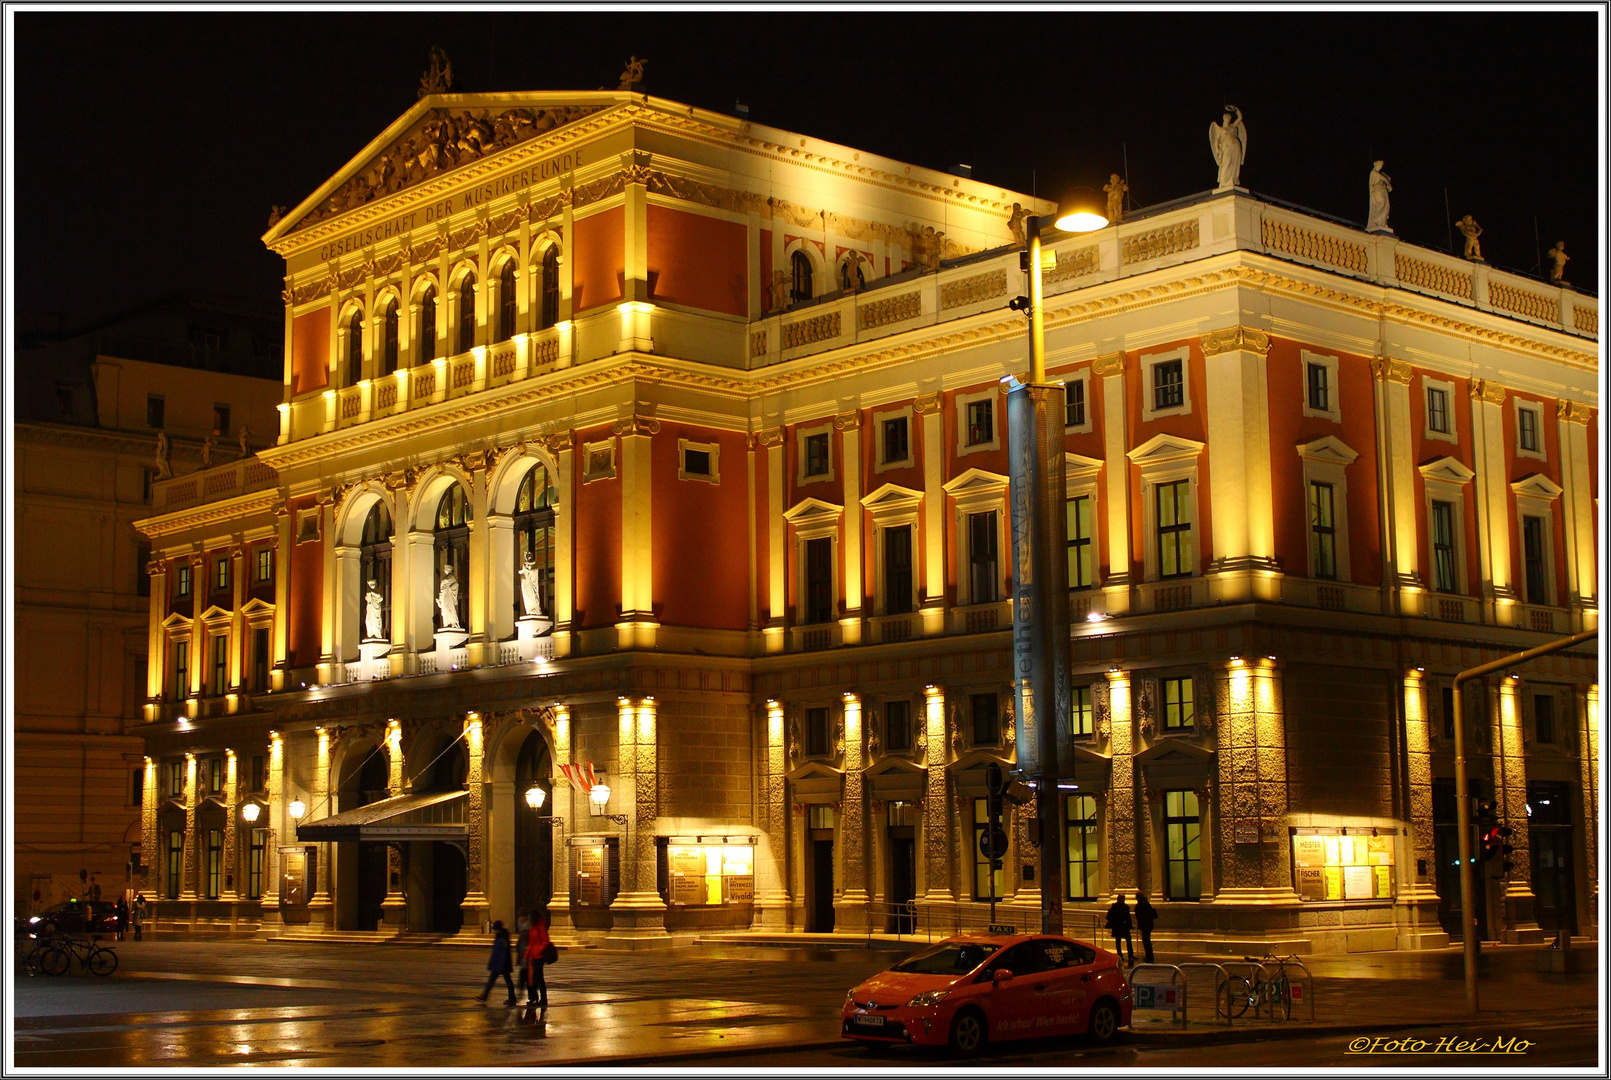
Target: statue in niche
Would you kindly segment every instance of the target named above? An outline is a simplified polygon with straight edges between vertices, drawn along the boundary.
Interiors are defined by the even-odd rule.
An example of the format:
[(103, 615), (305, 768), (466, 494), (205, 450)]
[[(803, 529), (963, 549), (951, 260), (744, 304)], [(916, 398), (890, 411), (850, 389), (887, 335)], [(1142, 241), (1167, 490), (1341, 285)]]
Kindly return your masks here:
[(769, 311), (775, 313), (784, 311), (788, 307), (789, 291), (784, 271), (776, 270), (773, 274), (773, 281), (771, 287), (770, 304)]
[(1479, 224), (1467, 213), (1455, 223), (1455, 228), (1465, 236), (1464, 257), (1475, 262), (1484, 262), (1478, 239), (1483, 231)]
[(1369, 212), (1366, 231), (1378, 233), (1392, 233), (1392, 229), (1387, 225), (1390, 206), (1389, 194), (1392, 190), (1390, 179), (1383, 171), (1384, 161), (1378, 160), (1373, 163), (1373, 168), (1369, 176)]
[(155, 455), (155, 462), (159, 479), (171, 478), (173, 474), (170, 457), (171, 453), (169, 441), (164, 431), (158, 431)]
[(533, 553), (527, 552), (524, 556), (522, 566), (519, 573), (523, 612), (527, 617), (542, 617), (543, 613), (540, 600), (540, 571), (535, 563)]
[(856, 293), (866, 288), (866, 277), (863, 266), (866, 260), (859, 251), (851, 250), (846, 255), (841, 265), (840, 275), (842, 290), (847, 293)]
[(215, 443), (215, 436), (210, 434), (205, 439), (200, 450), (201, 465), (203, 469), (210, 468), (212, 464), (213, 451)]
[(1107, 216), (1109, 224), (1119, 224), (1122, 220), (1125, 194), (1130, 190), (1120, 174), (1110, 174), (1109, 183), (1102, 188), (1107, 197)]
[(1246, 128), (1239, 108), (1232, 105), (1226, 105), (1221, 123), (1210, 123), (1210, 142), (1215, 160), (1219, 167), (1217, 189), (1221, 190), (1238, 186), (1240, 169), (1245, 161), (1247, 138)]
[(458, 610), (460, 586), (451, 563), (443, 567), (442, 577), (439, 586), (438, 606), (441, 620), (441, 630), (463, 630)]
[(375, 579), (369, 579), (367, 583), (368, 588), (364, 596), (365, 604), (365, 640), (384, 640), (383, 615), (384, 596), (377, 589)]
[(1561, 285), (1567, 284), (1564, 278), (1565, 263), (1571, 258), (1564, 251), (1565, 244), (1563, 240), (1557, 242), (1546, 254), (1546, 258), (1550, 260), (1549, 280), (1552, 284)]
[(1025, 219), (1031, 215), (1020, 203), (1014, 202), (1012, 206), (1012, 212), (1009, 218), (1008, 225), (1015, 243), (1021, 245), (1026, 243)]

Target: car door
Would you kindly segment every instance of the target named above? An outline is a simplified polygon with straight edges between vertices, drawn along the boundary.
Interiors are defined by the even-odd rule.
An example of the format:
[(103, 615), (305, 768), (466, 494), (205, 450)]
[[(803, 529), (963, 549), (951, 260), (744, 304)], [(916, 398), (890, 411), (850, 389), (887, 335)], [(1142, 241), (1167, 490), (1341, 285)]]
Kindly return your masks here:
[(1053, 1018), (1053, 1030), (1058, 1034), (1076, 1034), (1084, 1031), (1091, 1005), (1099, 995), (1099, 982), (1094, 970), (1095, 950), (1066, 939), (1048, 938), (1041, 940), (1047, 966), (1045, 977), (1044, 1006)]
[(1044, 954), (1032, 940), (1015, 945), (1005, 950), (984, 967), (979, 977), (987, 985), (993, 983), (995, 972), (1003, 970), (1012, 972), (1013, 978), (987, 989), (982, 996), (990, 1023), (989, 1031), (992, 1041), (1030, 1037), (1050, 1033), (1042, 1018), (1046, 981), (1041, 977), (1044, 973)]

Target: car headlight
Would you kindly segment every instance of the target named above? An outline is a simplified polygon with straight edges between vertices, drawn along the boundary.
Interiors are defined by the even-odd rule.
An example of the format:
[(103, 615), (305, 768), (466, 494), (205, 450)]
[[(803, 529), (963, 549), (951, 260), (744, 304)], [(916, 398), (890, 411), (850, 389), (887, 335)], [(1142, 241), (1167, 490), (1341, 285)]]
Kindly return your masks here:
[(844, 1004), (848, 1006), (853, 1003), (855, 995), (855, 988), (848, 990), (846, 994)]
[(916, 1008), (927, 1007), (935, 1005), (949, 996), (950, 990), (935, 990), (916, 995), (907, 1002), (907, 1007)]
[(30, 924), (36, 924), (40, 922), (40, 917), (36, 915), (29, 918)]

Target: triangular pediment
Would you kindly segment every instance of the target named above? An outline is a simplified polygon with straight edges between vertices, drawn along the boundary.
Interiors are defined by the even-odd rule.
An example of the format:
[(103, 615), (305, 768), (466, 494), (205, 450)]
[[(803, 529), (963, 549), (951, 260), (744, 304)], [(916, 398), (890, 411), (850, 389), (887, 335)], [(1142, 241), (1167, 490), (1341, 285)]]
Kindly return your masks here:
[(1418, 466), (1418, 470), (1426, 481), (1462, 485), (1468, 483), (1476, 474), (1452, 456), (1444, 456)]
[(920, 502), (923, 496), (923, 492), (891, 483), (886, 483), (861, 499), (861, 505), (870, 511), (889, 510), (906, 510), (915, 508)]
[(1555, 500), (1563, 493), (1563, 489), (1541, 473), (1535, 473), (1513, 483), (1509, 486), (1518, 497), (1523, 497), (1551, 501)]
[[(411, 107), (298, 206), (270, 226), (263, 239), (269, 246), (293, 233), (361, 207), (386, 200), (535, 139), (545, 139), (562, 128), (600, 110), (632, 98), (629, 93), (593, 93), (436, 94), (425, 97)], [(398, 209), (412, 200), (401, 199)]]
[(1139, 465), (1148, 465), (1195, 459), (1205, 447), (1205, 443), (1166, 433), (1160, 433), (1127, 453), (1130, 460)]
[(985, 749), (975, 749), (958, 757), (955, 761), (946, 766), (947, 770), (955, 775), (973, 772), (982, 772), (991, 762), (1000, 765), (1005, 772), (1009, 772), (1016, 767), (1008, 757), (1003, 756), (999, 750)]
[(803, 763), (785, 774), (784, 779), (792, 782), (813, 779), (842, 780), (845, 772), (817, 759)]
[(1105, 465), (1105, 461), (1070, 452), (1065, 452), (1065, 470), (1066, 478), (1072, 480), (1080, 480), (1092, 477)]
[(161, 625), (168, 630), (185, 630), (191, 627), (193, 619), (177, 612), (173, 612), (161, 620)]
[(812, 497), (807, 497), (783, 514), (786, 521), (796, 525), (819, 523), (836, 520), (843, 515), (843, 507)]
[(1155, 742), (1145, 750), (1135, 755), (1137, 761), (1150, 765), (1203, 764), (1214, 760), (1214, 752), (1206, 749), (1186, 740), (1170, 738)]
[(201, 620), (208, 623), (227, 622), (233, 618), (232, 612), (217, 605), (209, 605), (202, 613)]
[(921, 777), (926, 776), (927, 770), (923, 767), (904, 757), (887, 756), (863, 770), (863, 775), (870, 778), (878, 776), (908, 776)]
[(1301, 458), (1317, 463), (1334, 464), (1345, 466), (1352, 464), (1358, 458), (1358, 453), (1334, 436), (1328, 435), (1306, 443), (1297, 445), (1296, 449)]
[(960, 497), (975, 494), (994, 494), (1003, 491), (1009, 483), (1008, 477), (975, 467), (965, 471), (944, 485), (944, 490), (953, 497)]
[(242, 605), (242, 613), (246, 616), (259, 613), (270, 614), (275, 610), (273, 605), (259, 598), (254, 597)]

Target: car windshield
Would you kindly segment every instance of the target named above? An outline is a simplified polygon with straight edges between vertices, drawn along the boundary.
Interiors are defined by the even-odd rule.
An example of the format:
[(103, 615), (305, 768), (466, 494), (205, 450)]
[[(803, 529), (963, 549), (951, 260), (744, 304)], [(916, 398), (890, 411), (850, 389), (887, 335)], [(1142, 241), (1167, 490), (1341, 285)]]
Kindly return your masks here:
[(958, 942), (943, 942), (922, 950), (894, 967), (890, 970), (905, 973), (962, 975), (972, 971), (998, 950), (994, 944)]
[(87, 906), (84, 902), (75, 899), (66, 901), (53, 906), (45, 911), (43, 914), (56, 914), (68, 912), (81, 913), (85, 911)]

